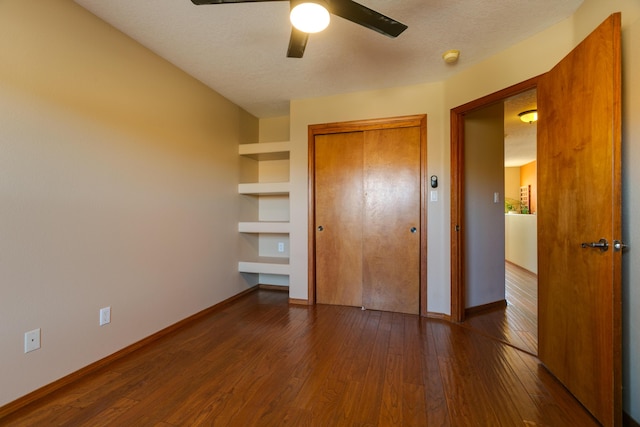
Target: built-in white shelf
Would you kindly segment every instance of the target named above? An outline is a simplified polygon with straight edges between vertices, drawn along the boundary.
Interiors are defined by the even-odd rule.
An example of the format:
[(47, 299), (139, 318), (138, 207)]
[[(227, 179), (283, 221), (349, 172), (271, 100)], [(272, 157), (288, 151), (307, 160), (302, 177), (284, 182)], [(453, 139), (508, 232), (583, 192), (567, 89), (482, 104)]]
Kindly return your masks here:
[(240, 261), (238, 264), (238, 268), (239, 272), (248, 273), (277, 274), (276, 275), (290, 275), (289, 258), (265, 257), (259, 257), (255, 260), (249, 261)]
[[(278, 142), (239, 144), (238, 155), (259, 161), (290, 160), (290, 141)], [(289, 259), (281, 257), (257, 257), (249, 259), (244, 259), (238, 263), (238, 270), (242, 273), (247, 273), (288, 276), (290, 274)], [(289, 182), (255, 182), (253, 183), (242, 183), (237, 186), (239, 194), (255, 196), (289, 196), (290, 186)], [(285, 221), (260, 221), (258, 222), (238, 222), (238, 229), (240, 233), (277, 233), (286, 234), (290, 233), (290, 224)]]
[(251, 195), (288, 195), (290, 190), (290, 184), (287, 182), (283, 182), (279, 183), (244, 183), (238, 185), (238, 191), (240, 194)]
[(242, 233), (289, 233), (290, 227), (288, 222), (240, 222), (238, 225), (238, 231)]
[(289, 159), (290, 145), (290, 141), (284, 142), (257, 143), (249, 144), (239, 144), (239, 153), (240, 155), (252, 158), (256, 160), (280, 160)]

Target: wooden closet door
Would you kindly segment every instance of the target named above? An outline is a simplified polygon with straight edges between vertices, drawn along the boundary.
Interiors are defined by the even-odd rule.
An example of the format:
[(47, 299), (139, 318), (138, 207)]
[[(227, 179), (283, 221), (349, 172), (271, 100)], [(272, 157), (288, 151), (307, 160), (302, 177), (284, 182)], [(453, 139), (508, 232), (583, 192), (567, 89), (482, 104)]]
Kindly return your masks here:
[(378, 310), (418, 314), (420, 306), (421, 184), (421, 127), (399, 127), (319, 135), (315, 135), (314, 176), (316, 297), (317, 303), (357, 306)]
[(421, 192), (420, 177), (420, 127), (415, 127), (373, 130), (365, 132), (364, 143), (364, 170), (363, 253), (363, 306), (369, 309), (419, 314), (420, 278), (420, 196)]
[(315, 136), (315, 198), (316, 286), (316, 299), (317, 303), (356, 306), (362, 306), (362, 253), (363, 169), (363, 132), (352, 132)]

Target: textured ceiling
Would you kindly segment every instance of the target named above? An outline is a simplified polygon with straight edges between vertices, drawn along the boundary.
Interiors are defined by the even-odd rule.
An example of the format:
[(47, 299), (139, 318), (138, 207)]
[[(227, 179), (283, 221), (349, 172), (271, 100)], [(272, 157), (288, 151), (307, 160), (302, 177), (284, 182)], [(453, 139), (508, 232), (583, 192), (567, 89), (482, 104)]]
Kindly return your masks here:
[[(438, 81), (443, 80), (469, 66), (570, 16), (583, 0), (361, 0), (360, 3), (406, 24), (409, 28), (396, 39), (389, 38), (333, 15), (328, 29), (321, 33), (311, 35), (303, 59), (285, 58), (291, 26), (288, 20), (289, 5), (288, 1), (275, 1), (195, 6), (188, 0), (74, 0), (79, 4), (257, 117), (288, 116), (290, 100)], [(454, 66), (443, 63), (441, 56), (447, 49), (460, 49), (460, 61)]]
[(537, 91), (534, 89), (504, 100), (504, 104), (505, 162), (505, 167), (514, 167), (521, 166), (530, 162), (536, 160), (537, 123), (525, 123), (520, 120), (518, 114), (528, 110), (537, 109)]

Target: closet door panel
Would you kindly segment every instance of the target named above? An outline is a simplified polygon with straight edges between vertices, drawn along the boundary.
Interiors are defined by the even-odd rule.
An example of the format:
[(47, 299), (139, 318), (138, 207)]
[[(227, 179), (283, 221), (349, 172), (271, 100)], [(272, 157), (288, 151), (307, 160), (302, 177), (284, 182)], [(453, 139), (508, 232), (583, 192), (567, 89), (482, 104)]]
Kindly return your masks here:
[(316, 281), (316, 299), (317, 303), (356, 306), (362, 306), (362, 232), (363, 192), (363, 132), (352, 132), (315, 136), (315, 197)]
[(363, 305), (369, 309), (419, 314), (420, 270), (420, 133), (420, 127), (409, 127), (366, 131), (364, 139), (363, 179), (364, 185), (363, 240)]

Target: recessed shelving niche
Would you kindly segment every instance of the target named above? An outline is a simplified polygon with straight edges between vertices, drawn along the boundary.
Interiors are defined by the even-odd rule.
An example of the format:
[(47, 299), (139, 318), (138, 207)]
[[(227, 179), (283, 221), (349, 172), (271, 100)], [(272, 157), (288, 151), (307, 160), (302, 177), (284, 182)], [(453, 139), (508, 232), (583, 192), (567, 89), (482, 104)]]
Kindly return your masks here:
[(245, 245), (238, 268), (241, 273), (256, 275), (251, 278), (254, 283), (284, 286), (288, 286), (289, 264), (289, 157), (290, 142), (266, 142), (265, 143), (243, 144), (239, 145), (239, 154), (243, 159), (243, 168), (247, 171), (245, 181), (238, 184), (238, 193), (247, 198), (241, 220), (238, 224), (238, 231), (245, 236)]

